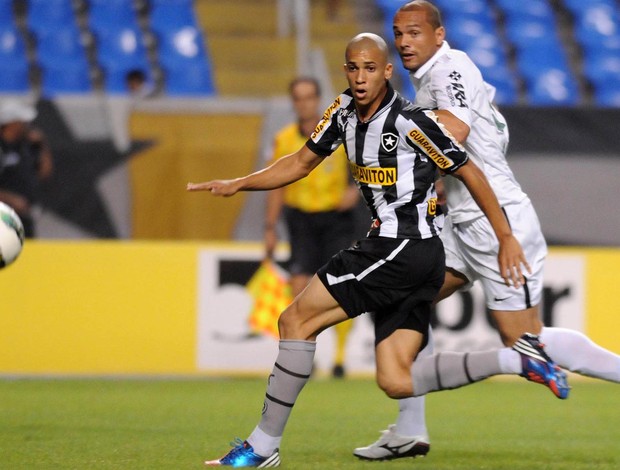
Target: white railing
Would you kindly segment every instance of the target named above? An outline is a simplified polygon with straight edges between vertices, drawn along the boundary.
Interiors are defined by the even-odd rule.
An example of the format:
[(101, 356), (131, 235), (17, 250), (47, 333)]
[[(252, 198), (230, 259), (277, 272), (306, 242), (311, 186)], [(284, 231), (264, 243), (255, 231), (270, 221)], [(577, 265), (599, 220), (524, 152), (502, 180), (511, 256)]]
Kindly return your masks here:
[(286, 37), (291, 35), (291, 25), (294, 25), (294, 31), (296, 35), (296, 55), (297, 71), (298, 75), (304, 75), (310, 73), (310, 13), (309, 0), (278, 0), (277, 5), (277, 12), (278, 16), (277, 20), (278, 32), (279, 37)]

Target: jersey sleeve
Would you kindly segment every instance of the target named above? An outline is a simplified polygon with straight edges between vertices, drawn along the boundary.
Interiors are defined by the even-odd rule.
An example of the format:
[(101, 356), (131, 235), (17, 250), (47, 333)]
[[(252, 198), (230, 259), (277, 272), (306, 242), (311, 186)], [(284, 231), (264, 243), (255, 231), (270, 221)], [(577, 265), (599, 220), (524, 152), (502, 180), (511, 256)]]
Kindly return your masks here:
[(452, 173), (465, 164), (470, 159), (464, 149), (456, 140), (445, 127), (437, 122), (436, 116), (431, 110), (416, 112), (415, 120), (409, 121), (410, 126), (407, 136), (407, 140), (410, 146), (419, 150), (422, 154), (431, 159), (442, 172), (447, 173)]
[(338, 124), (338, 112), (342, 107), (347, 98), (345, 94), (341, 94), (334, 101), (325, 111), (315, 129), (306, 143), (306, 146), (314, 153), (321, 156), (327, 156), (332, 154), (339, 146), (342, 142), (342, 136)]
[(451, 60), (446, 62), (438, 63), (433, 68), (430, 73), (430, 86), (431, 92), (435, 99), (437, 104), (437, 109), (443, 110), (447, 110), (470, 127), (473, 121), (471, 100), (473, 95), (469, 82), (473, 72), (470, 68), (474, 67), (473, 63), (469, 64), (462, 60)]

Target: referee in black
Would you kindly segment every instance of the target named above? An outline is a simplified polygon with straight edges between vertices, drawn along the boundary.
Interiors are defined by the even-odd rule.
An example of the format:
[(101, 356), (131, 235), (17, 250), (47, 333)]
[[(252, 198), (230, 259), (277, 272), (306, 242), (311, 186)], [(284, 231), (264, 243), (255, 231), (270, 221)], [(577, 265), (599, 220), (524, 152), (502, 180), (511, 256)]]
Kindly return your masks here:
[[(322, 267), (279, 318), (279, 353), (268, 383), (261, 421), (246, 441), (241, 441), (224, 457), (206, 462), (208, 466), (275, 467), (280, 465), (280, 441), (293, 405), (311, 373), (318, 334), (329, 327), (364, 313), (375, 313), (377, 383), (389, 397), (397, 399), (460, 386), (501, 373), (522, 374), (522, 354), (509, 348), (473, 353), (442, 353), (413, 361), (425, 343), (429, 325), (431, 304), (444, 280), (444, 250), (438, 236), (443, 218), (438, 209), (434, 184), (438, 171), (461, 179), (489, 219), (501, 245), (499, 263), (507, 283), (523, 283), (521, 266), (527, 266), (524, 256), (484, 175), (447, 131), (438, 125), (432, 112), (414, 107), (391, 87), (392, 64), (388, 63), (388, 48), (383, 38), (364, 32), (352, 39), (346, 49), (344, 69), (349, 86), (326, 110), (307, 143), (299, 151), (278, 160), (266, 168), (241, 178), (187, 184), (188, 191), (208, 191), (215, 196), (231, 196), (240, 191), (268, 190), (281, 187), (305, 177), (340, 145), (344, 145), (353, 176), (371, 212), (372, 223), (368, 235), (354, 247), (340, 252)], [(553, 369), (553, 362), (543, 362)]]

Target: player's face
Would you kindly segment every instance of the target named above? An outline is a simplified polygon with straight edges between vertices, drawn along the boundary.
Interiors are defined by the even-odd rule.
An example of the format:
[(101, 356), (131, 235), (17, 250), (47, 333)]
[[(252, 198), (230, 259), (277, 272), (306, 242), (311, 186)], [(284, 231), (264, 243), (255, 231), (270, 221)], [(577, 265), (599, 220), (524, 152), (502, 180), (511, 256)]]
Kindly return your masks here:
[(427, 62), (436, 52), (440, 48), (445, 37), (445, 31), (443, 27), (435, 29), (427, 20), (425, 11), (400, 11), (394, 16), (393, 28), (396, 48), (401, 58), (404, 67), (410, 71), (415, 71)]
[(291, 96), (294, 109), (298, 119), (302, 121), (307, 120), (316, 119), (320, 102), (320, 98), (313, 83), (303, 81), (296, 84), (291, 92)]
[(370, 117), (378, 107), (387, 90), (387, 80), (391, 79), (392, 71), (392, 64), (387, 62), (386, 56), (377, 48), (370, 45), (354, 47), (347, 52), (347, 61), (344, 66), (346, 77), (358, 110), (364, 110), (365, 117)]

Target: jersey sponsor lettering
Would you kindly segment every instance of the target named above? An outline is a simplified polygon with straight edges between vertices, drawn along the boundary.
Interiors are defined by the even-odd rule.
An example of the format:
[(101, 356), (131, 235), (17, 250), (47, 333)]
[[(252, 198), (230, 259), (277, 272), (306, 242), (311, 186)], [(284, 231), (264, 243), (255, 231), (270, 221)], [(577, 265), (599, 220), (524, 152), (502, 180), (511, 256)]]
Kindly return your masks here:
[(447, 157), (432, 144), (430, 139), (422, 132), (418, 129), (413, 129), (407, 134), (421, 150), (422, 149), (426, 155), (430, 157), (440, 169), (444, 170), (454, 166), (455, 162)]
[(465, 91), (463, 85), (459, 83), (453, 82), (451, 85), (454, 92), (454, 97), (458, 102), (458, 106), (460, 107), (467, 108), (468, 106), (466, 100)]
[(341, 103), (341, 98), (339, 95), (335, 100), (326, 110), (311, 136), (310, 138), (314, 140), (325, 127), (327, 125), (330, 123), (331, 117), (334, 111), (340, 107)]
[(395, 184), (397, 180), (396, 169), (392, 167), (366, 167), (360, 166), (352, 162), (349, 162), (352, 175), (355, 180), (361, 183), (368, 184), (374, 184), (384, 186), (389, 186)]
[(468, 108), (467, 100), (465, 93), (465, 88), (462, 83), (459, 82), (462, 76), (459, 72), (453, 70), (448, 76), (451, 80), (449, 84), (446, 88), (446, 93), (450, 99), (452, 106), (456, 106), (464, 108)]
[(432, 197), (428, 201), (428, 214), (431, 216), (435, 216), (437, 212), (437, 198)]

